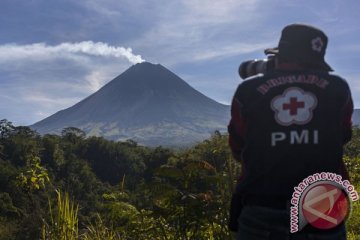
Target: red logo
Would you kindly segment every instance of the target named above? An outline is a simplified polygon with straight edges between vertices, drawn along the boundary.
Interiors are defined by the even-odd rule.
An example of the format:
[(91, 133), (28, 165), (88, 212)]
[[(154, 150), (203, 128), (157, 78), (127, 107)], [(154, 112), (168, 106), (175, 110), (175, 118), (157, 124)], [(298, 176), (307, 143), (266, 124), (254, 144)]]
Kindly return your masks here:
[(283, 92), (283, 94), (276, 96), (271, 102), (271, 107), (275, 114), (275, 119), (278, 124), (285, 126), (289, 126), (293, 124), (302, 125), (306, 124), (312, 120), (313, 115), (313, 111), (317, 105), (317, 98), (310, 92), (305, 92), (303, 89), (295, 87), (290, 87)]
[(298, 102), (296, 97), (291, 97), (289, 103), (284, 103), (283, 105), (283, 109), (285, 110), (289, 110), (290, 115), (297, 115), (298, 109), (299, 108), (304, 108), (305, 105), (304, 102)]
[(337, 187), (331, 184), (327, 183), (322, 183), (312, 187), (306, 193), (303, 199), (301, 207), (302, 207), (303, 215), (307, 222), (313, 226), (320, 229), (329, 229), (337, 226), (342, 223), (347, 216), (348, 216), (350, 207), (348, 198), (345, 192)]

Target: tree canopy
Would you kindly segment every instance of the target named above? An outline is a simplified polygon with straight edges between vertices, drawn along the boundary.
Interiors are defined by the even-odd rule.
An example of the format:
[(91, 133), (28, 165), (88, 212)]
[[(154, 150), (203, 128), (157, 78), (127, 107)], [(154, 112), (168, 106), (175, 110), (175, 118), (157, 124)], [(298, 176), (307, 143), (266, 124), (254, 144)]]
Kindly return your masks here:
[[(49, 134), (42, 136), (27, 127), (16, 127), (5, 119), (0, 121), (0, 239), (159, 239), (197, 239), (232, 239), (227, 227), (228, 213), (231, 194), (241, 167), (232, 157), (227, 144), (227, 136), (216, 132), (207, 140), (187, 149), (171, 149), (160, 147), (152, 148), (141, 146), (132, 141), (120, 142), (110, 141), (100, 137), (86, 137), (82, 130), (74, 128), (65, 128), (60, 136)], [(360, 154), (360, 129), (354, 129), (354, 138), (345, 148), (345, 160), (351, 175), (352, 185), (360, 186), (359, 158)], [(359, 204), (356, 202), (348, 224), (349, 237), (360, 238)]]

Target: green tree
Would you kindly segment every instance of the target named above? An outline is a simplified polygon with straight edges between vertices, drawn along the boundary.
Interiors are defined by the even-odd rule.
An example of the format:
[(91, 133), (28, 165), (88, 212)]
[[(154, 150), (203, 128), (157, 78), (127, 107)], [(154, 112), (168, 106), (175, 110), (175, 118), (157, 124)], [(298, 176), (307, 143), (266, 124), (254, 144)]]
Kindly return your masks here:
[(40, 140), (39, 142), (40, 137), (36, 132), (27, 127), (15, 127), (11, 133), (7, 135), (7, 137), (2, 139), (3, 151), (3, 155), (17, 166), (23, 166), (31, 164), (29, 161), (35, 156), (39, 156), (41, 148), (40, 147)]
[(6, 119), (2, 119), (1, 121), (0, 119), (0, 138), (5, 138), (7, 137), (14, 131), (15, 127), (12, 123), (13, 122), (11, 122)]
[(61, 139), (59, 136), (55, 135), (44, 135), (42, 139), (42, 149), (41, 153), (43, 162), (44, 164), (49, 166), (49, 170), (50, 169), (56, 173), (58, 172), (64, 167), (65, 163), (64, 151), (61, 144)]

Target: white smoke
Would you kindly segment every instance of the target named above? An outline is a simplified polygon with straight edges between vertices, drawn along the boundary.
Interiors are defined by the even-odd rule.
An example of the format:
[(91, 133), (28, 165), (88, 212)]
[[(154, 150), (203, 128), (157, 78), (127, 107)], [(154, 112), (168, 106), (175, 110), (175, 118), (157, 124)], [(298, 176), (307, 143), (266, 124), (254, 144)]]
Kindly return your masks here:
[(102, 42), (84, 41), (82, 42), (70, 43), (68, 42), (59, 44), (54, 46), (43, 43), (37, 43), (25, 45), (10, 44), (0, 45), (0, 60), (18, 59), (31, 58), (45, 58), (57, 56), (64, 56), (68, 54), (83, 54), (93, 56), (124, 58), (130, 62), (134, 64), (139, 63), (146, 61), (139, 55), (133, 54), (132, 49), (128, 48), (113, 46), (107, 44)]

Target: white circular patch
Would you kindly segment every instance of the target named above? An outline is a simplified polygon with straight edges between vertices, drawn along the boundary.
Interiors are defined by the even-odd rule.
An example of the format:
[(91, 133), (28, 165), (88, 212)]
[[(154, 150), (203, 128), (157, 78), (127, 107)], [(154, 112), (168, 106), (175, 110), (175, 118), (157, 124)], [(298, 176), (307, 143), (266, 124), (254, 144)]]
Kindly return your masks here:
[(311, 93), (305, 92), (300, 88), (292, 87), (285, 90), (283, 94), (275, 97), (271, 102), (271, 107), (275, 113), (275, 119), (277, 123), (284, 126), (288, 126), (294, 124), (303, 125), (311, 121), (313, 114), (312, 112), (315, 108), (317, 104), (317, 98)]
[(324, 44), (321, 38), (319, 37), (315, 38), (312, 41), (312, 48), (314, 51), (321, 52), (324, 45)]

